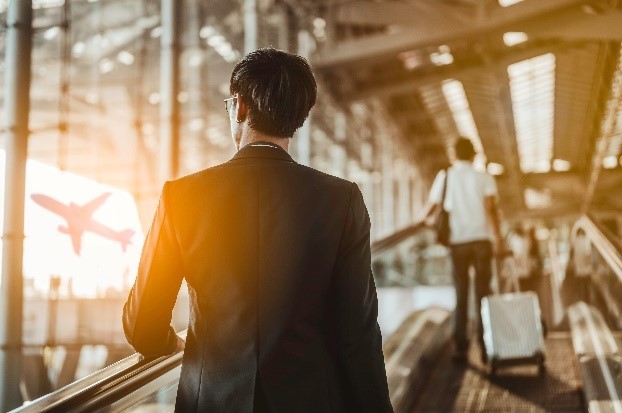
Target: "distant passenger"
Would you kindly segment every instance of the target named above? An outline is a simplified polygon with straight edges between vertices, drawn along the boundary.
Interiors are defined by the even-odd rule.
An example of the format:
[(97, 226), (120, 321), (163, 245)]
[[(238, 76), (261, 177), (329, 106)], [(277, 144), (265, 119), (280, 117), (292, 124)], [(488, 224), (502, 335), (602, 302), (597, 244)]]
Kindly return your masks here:
[(532, 291), (538, 294), (542, 276), (542, 260), (540, 255), (538, 241), (535, 234), (535, 229), (531, 228), (526, 231), (519, 225), (517, 225), (508, 239), (508, 243), (514, 260), (515, 274), (518, 278), (519, 287), (520, 291)]
[(543, 271), (543, 263), (535, 228), (532, 227), (527, 230), (527, 238), (529, 242), (529, 268), (530, 272), (528, 277), (529, 281), (528, 285), (524, 286), (524, 290), (532, 290), (539, 294), (540, 287), (542, 283)]
[[(521, 291), (528, 287), (530, 272), (530, 261), (529, 259), (530, 243), (526, 233), (525, 232), (521, 224), (515, 226), (508, 238), (508, 246), (512, 253), (511, 257), (513, 260), (514, 274), (503, 274), (507, 277), (516, 277)], [(511, 290), (514, 279), (506, 279), (506, 284), (509, 285), (503, 290)]]
[(377, 322), (378, 305), (370, 259), (370, 220), (358, 185), (296, 163), (287, 152), (291, 137), (303, 123), (316, 100), (316, 82), (306, 59), (274, 49), (260, 49), (245, 56), (234, 68), (230, 80), (231, 97), (225, 100), (232, 136), (238, 152), (224, 164), (166, 183), (141, 256), (137, 279), (124, 308), (123, 321), (126, 337), (138, 352), (150, 357), (170, 354), (182, 345), (170, 325), (172, 309), (183, 278), (187, 281), (190, 298), (190, 318), (176, 403), (176, 412), (391, 412), (380, 331)]
[(450, 242), (450, 250), (453, 267), (453, 276), (456, 293), (456, 307), (453, 321), (454, 361), (466, 361), (469, 341), (467, 334), (469, 273), (469, 268), (473, 265), (475, 272), (475, 287), (478, 324), (478, 336), (483, 362), (486, 357), (484, 349), (480, 310), (481, 298), (491, 293), (490, 287), (493, 252), (500, 254), (504, 253), (504, 245), (500, 233), (500, 221), (497, 203), (498, 193), (494, 178), (486, 173), (477, 171), (472, 164), (476, 153), (470, 140), (466, 138), (458, 138), (450, 155), (454, 163), (447, 171), (443, 170), (438, 173), (430, 191), (428, 204), (422, 214), (424, 220), (439, 211), (443, 192), (443, 186), (447, 184), (444, 207), (449, 212)]
[(571, 259), (568, 265), (572, 265), (572, 269), (569, 273), (573, 275), (574, 279), (572, 283), (575, 287), (577, 299), (589, 303), (590, 301), (590, 294), (591, 276), (593, 271), (592, 254), (592, 245), (583, 228), (578, 228), (572, 242), (572, 252)]

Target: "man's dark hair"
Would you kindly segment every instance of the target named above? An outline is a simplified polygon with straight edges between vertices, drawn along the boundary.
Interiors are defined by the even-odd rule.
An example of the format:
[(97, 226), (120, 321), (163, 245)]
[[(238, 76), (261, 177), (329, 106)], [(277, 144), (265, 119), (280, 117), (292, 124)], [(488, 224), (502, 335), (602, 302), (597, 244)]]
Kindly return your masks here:
[(317, 87), (313, 74), (309, 65), (303, 57), (287, 53), (283, 51), (271, 48), (262, 48), (247, 54), (233, 69), (230, 80), (230, 94), (240, 94), (249, 105), (249, 124), (252, 129), (264, 134), (281, 137), (291, 137), (298, 128), (302, 126), (316, 100)]
[(455, 155), (460, 160), (465, 160), (469, 161), (473, 160), (474, 156), (475, 156), (476, 152), (470, 139), (461, 137), (456, 140), (454, 145)]

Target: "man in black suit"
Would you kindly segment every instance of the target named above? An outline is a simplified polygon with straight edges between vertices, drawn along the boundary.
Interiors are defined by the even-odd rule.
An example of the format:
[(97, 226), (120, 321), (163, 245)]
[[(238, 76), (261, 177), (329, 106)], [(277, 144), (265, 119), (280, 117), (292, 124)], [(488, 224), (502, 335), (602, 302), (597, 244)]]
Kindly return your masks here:
[(303, 123), (316, 99), (316, 82), (305, 59), (274, 49), (260, 49), (245, 56), (233, 69), (230, 84), (231, 97), (225, 101), (238, 154), (224, 164), (166, 183), (141, 256), (137, 279), (124, 308), (123, 323), (128, 341), (141, 353), (149, 357), (169, 354), (181, 345), (170, 324), (172, 309), (183, 278), (188, 283), (191, 313), (176, 404), (176, 411), (243, 412), (391, 412), (377, 313), (377, 295), (370, 267), (370, 221), (362, 196), (356, 184), (295, 163), (287, 151), (289, 140)]

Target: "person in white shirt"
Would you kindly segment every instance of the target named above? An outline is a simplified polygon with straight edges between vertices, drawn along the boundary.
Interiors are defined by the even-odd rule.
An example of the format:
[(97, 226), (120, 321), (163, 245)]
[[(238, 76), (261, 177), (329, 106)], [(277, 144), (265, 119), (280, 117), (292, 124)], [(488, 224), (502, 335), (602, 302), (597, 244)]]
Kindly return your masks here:
[(589, 303), (590, 301), (590, 289), (591, 275), (593, 270), (592, 259), (592, 247), (590, 241), (582, 228), (578, 228), (572, 243), (572, 258), (569, 264), (574, 266), (574, 284), (576, 285), (577, 297), (580, 300)]
[(517, 225), (512, 232), (512, 233), (508, 238), (509, 247), (512, 252), (515, 270), (515, 276), (519, 279), (526, 279), (530, 274), (529, 252), (530, 246), (529, 241), (523, 229), (520, 225)]
[(439, 211), (443, 193), (443, 186), (447, 185), (443, 206), (449, 214), (450, 236), (449, 240), (453, 271), (453, 276), (456, 293), (456, 307), (453, 321), (454, 361), (465, 361), (469, 344), (467, 333), (467, 316), (469, 277), (469, 268), (473, 266), (476, 274), (475, 283), (478, 320), (478, 340), (481, 347), (482, 361), (486, 359), (483, 343), (483, 335), (479, 305), (483, 297), (491, 293), (490, 287), (493, 253), (503, 254), (505, 249), (500, 232), (500, 221), (497, 203), (498, 193), (494, 178), (487, 173), (478, 171), (471, 165), (476, 154), (470, 139), (460, 137), (456, 142), (450, 155), (453, 161), (451, 167), (438, 173), (431, 188), (428, 202), (422, 213), (422, 222)]

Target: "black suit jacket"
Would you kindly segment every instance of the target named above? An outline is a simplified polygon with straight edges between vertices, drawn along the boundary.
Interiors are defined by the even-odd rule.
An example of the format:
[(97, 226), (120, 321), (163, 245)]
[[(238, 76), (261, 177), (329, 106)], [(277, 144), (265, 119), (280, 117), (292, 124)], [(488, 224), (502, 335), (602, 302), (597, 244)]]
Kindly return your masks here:
[(242, 148), (229, 162), (165, 184), (154, 220), (145, 243), (135, 284), (124, 307), (123, 324), (127, 339), (137, 351), (147, 356), (163, 355), (174, 351), (177, 337), (170, 326), (171, 312), (183, 278), (187, 280), (190, 298), (190, 320), (176, 404), (176, 411), (237, 412), (265, 411), (278, 412), (391, 412), (377, 314), (377, 295), (370, 267), (370, 221), (361, 193), (355, 184), (295, 163), (285, 150), (268, 143), (255, 143)]

